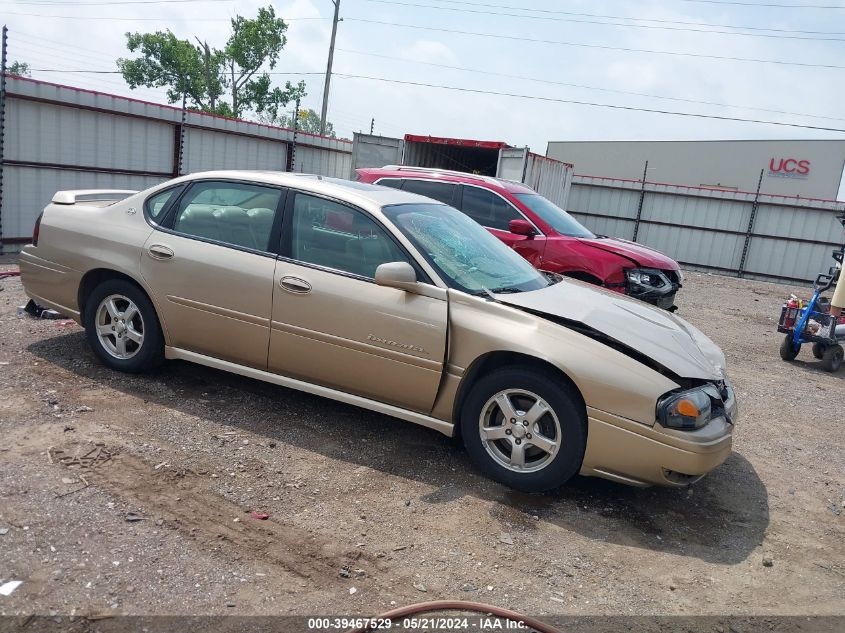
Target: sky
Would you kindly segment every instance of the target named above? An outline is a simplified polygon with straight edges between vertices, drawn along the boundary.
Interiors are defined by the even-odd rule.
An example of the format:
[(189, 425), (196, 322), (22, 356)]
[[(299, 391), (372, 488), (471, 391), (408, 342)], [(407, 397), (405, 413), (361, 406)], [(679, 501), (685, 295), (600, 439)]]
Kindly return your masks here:
[[(845, 130), (845, 3), (840, 0), (637, 0), (488, 0), (342, 0), (328, 115), (340, 137), (351, 137), (353, 131), (368, 131), (374, 117), (376, 134), (401, 137), (406, 133), (506, 141), (544, 154), (549, 140), (645, 140), (845, 138), (845, 131), (829, 131), (671, 115), (562, 102), (558, 100), (783, 122)], [(120, 75), (69, 73), (73, 70), (115, 70), (115, 59), (126, 55), (125, 32), (170, 29), (179, 37), (223, 47), (234, 14), (252, 18), (267, 1), (188, 0), (0, 0), (0, 19), (9, 26), (9, 59), (30, 63), (35, 78), (164, 103), (164, 89), (128, 89)], [(333, 8), (332, 0), (274, 1), (275, 13), (289, 22), (288, 43), (276, 68), (275, 81), (305, 79), (308, 93), (302, 106), (320, 111)]]

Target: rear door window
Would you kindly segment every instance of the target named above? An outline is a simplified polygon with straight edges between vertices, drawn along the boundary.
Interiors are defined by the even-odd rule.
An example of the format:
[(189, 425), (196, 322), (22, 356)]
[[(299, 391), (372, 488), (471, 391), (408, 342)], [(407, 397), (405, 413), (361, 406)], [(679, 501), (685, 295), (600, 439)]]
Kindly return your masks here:
[(457, 184), (442, 182), (431, 180), (418, 180), (406, 179), (402, 188), (405, 191), (425, 196), (449, 205), (453, 205), (453, 198), (457, 190)]
[(508, 231), (510, 220), (522, 217), (517, 210), (501, 197), (488, 190), (472, 186), (463, 186), (462, 211), (471, 218), (485, 227)]
[(193, 184), (180, 200), (174, 219), (173, 230), (184, 235), (202, 238), (262, 252), (270, 251), (271, 234), (282, 190), (248, 183), (206, 181)]

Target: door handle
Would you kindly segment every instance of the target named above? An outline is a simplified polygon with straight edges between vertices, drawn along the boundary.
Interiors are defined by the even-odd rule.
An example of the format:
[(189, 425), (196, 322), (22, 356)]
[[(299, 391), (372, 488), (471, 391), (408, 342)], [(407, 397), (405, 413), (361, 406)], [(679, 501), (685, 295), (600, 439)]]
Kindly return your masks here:
[(167, 260), (173, 258), (174, 254), (174, 251), (168, 247), (163, 245), (156, 244), (152, 245), (148, 248), (148, 253), (152, 258), (160, 260)]
[(281, 288), (289, 292), (297, 294), (304, 294), (308, 293), (313, 289), (310, 283), (300, 278), (292, 276), (285, 276), (278, 281)]

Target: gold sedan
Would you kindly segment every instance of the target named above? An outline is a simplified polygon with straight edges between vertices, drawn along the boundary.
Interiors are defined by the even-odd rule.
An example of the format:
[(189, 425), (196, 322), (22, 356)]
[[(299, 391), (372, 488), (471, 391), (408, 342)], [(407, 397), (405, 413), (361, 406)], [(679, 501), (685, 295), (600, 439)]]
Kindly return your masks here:
[(193, 174), (142, 191), (59, 191), (37, 222), (32, 245), (25, 246), (20, 262), (25, 292), (38, 303), (69, 315), (84, 327), (93, 350), (103, 363), (118, 371), (145, 372), (167, 359), (187, 360), (370, 409), (461, 437), (472, 459), (488, 476), (520, 490), (541, 491), (560, 486), (577, 473), (635, 485), (687, 486), (722, 463), (730, 453), (737, 399), (725, 375), (724, 355), (706, 336), (682, 319), (644, 303), (587, 284), (538, 271), (464, 214), (426, 198), (388, 188), (320, 177), (269, 172), (224, 171)]

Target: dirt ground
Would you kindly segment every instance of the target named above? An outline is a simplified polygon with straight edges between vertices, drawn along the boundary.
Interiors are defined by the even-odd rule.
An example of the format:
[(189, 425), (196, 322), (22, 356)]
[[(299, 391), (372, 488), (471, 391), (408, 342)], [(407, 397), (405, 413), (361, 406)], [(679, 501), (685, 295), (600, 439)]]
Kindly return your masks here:
[[(15, 309), (26, 301), (18, 278), (0, 281), (0, 579), (24, 581), (10, 596), (0, 596), (0, 614), (377, 614), (398, 605), (444, 598), (484, 601), (531, 614), (764, 614), (768, 615), (845, 614), (845, 369), (832, 375), (821, 371), (807, 349), (793, 365), (780, 361), (775, 323), (781, 303), (794, 287), (691, 273), (679, 299), (680, 314), (709, 334), (724, 349), (741, 404), (733, 454), (725, 464), (689, 490), (637, 489), (581, 477), (553, 495), (518, 495), (478, 475), (459, 446), (434, 431), (320, 398), (182, 362), (171, 362), (154, 375), (130, 376), (109, 371), (96, 362), (76, 324), (17, 317)], [(101, 459), (89, 468), (64, 464), (62, 458), (84, 456), (94, 449)], [(268, 520), (252, 518), (250, 511), (268, 513)]]

